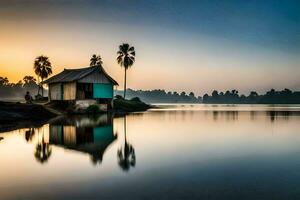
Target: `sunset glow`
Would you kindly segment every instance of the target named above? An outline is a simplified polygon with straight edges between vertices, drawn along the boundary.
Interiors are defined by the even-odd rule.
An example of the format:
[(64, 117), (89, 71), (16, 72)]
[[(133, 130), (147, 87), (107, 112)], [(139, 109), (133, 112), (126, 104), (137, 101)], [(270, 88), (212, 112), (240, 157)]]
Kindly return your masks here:
[[(161, 89), (183, 91), (193, 91), (197, 94), (202, 95), (215, 89), (221, 90), (236, 89), (243, 93), (247, 93), (253, 89), (263, 92), (271, 88), (279, 89), (288, 88), (295, 90), (300, 89), (299, 53), (300, 49), (299, 26), (295, 26), (299, 20), (299, 13), (296, 6), (289, 5), (280, 7), (274, 3), (273, 7), (262, 2), (257, 4), (250, 3), (245, 6), (233, 1), (224, 8), (222, 3), (209, 4), (203, 1), (193, 5), (180, 3), (174, 5), (155, 1), (148, 2), (153, 6), (145, 6), (146, 2), (129, 1), (126, 5), (126, 13), (122, 8), (118, 0), (111, 3), (101, 2), (76, 1), (71, 5), (64, 3), (68, 1), (49, 2), (27, 1), (6, 1), (0, 3), (0, 75), (8, 77), (10, 81), (15, 82), (22, 79), (25, 75), (35, 75), (32, 69), (34, 58), (42, 54), (47, 55), (52, 63), (54, 75), (66, 68), (76, 68), (88, 66), (90, 56), (95, 53), (102, 56), (104, 63), (104, 67), (123, 87), (123, 71), (116, 61), (116, 52), (120, 43), (127, 42), (135, 46), (137, 54), (136, 62), (133, 66), (134, 70), (129, 70), (128, 87), (135, 89)], [(191, 24), (190, 18), (195, 18), (195, 23)], [(238, 12), (236, 3), (240, 6)], [(207, 14), (206, 9), (212, 12)]]

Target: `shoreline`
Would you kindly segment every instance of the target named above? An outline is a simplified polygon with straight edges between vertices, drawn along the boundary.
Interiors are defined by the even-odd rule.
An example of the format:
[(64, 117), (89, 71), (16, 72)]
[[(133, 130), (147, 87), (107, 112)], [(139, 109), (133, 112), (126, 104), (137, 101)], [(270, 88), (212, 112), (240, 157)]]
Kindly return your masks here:
[(0, 133), (5, 132), (12, 131), (16, 129), (25, 128), (33, 128), (41, 126), (46, 123), (50, 120), (60, 116), (67, 115), (79, 115), (77, 114), (86, 115), (92, 115), (108, 113), (118, 115), (124, 115), (135, 112), (142, 112), (146, 111), (154, 106), (143, 103), (145, 102), (130, 100), (116, 99), (114, 103), (116, 105), (115, 109), (105, 112), (98, 111), (90, 113), (88, 112), (80, 112), (82, 113), (74, 112), (69, 112), (62, 107), (56, 107), (52, 105), (46, 104), (40, 104), (36, 103), (30, 104), (15, 102), (0, 101)]
[(48, 120), (57, 116), (58, 115), (53, 112), (52, 112), (47, 109), (42, 105), (36, 104), (27, 104), (16, 102), (18, 103), (12, 102), (6, 102), (0, 101), (0, 132), (4, 132), (9, 131), (20, 128), (31, 127), (36, 127), (41, 125), (47, 122)]
[[(5, 132), (12, 131), (16, 129), (25, 128), (34, 128), (39, 127), (53, 119), (60, 116), (69, 115), (89, 115), (108, 114), (112, 114), (117, 116), (121, 116), (137, 112), (144, 112), (150, 109), (166, 109), (174, 107), (179, 104), (155, 104), (151, 105), (143, 102), (138, 99), (133, 100), (115, 99), (114, 102), (115, 108), (112, 110), (106, 112), (102, 111), (94, 112), (73, 112), (69, 113), (65, 107), (57, 107), (48, 104), (38, 103), (29, 104), (17, 102), (8, 102), (0, 101), (0, 133)], [(247, 104), (205, 104), (201, 104), (205, 106), (210, 106), (214, 107), (219, 105), (222, 106), (234, 107), (239, 105), (244, 106), (249, 105)], [(299, 105), (300, 104), (277, 104), (277, 106), (284, 107)], [(255, 105), (260, 106), (265, 105), (267, 106), (275, 104), (249, 104), (250, 105)], [(188, 105), (202, 105), (198, 103), (196, 104), (185, 104)], [(180, 103), (181, 107), (185, 105)]]

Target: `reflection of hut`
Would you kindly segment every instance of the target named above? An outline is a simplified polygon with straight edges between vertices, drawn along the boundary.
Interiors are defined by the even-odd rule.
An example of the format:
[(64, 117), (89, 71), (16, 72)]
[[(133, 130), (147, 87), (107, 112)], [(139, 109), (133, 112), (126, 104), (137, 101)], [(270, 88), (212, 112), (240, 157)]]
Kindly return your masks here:
[[(65, 148), (90, 154), (94, 163), (101, 162), (104, 153), (106, 149), (117, 137), (113, 132), (112, 120), (107, 115), (103, 115), (107, 117), (101, 117), (94, 119), (82, 117), (63, 119), (59, 121), (53, 122), (50, 125), (50, 144), (61, 146)], [(78, 126), (78, 124), (82, 124), (81, 121), (85, 122), (83, 126)], [(101, 122), (95, 124), (95, 120), (96, 121)], [(90, 120), (91, 124), (86, 122)], [(107, 120), (102, 121), (106, 118)]]

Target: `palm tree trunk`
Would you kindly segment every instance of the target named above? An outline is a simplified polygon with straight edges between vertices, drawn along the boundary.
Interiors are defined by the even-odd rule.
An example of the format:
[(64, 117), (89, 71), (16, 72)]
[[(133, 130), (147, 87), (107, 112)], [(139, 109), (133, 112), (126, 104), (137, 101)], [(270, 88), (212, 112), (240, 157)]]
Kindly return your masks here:
[(127, 121), (126, 120), (126, 114), (124, 117), (124, 131), (125, 145), (127, 143), (127, 139), (126, 134), (127, 131), (126, 130)]
[(124, 100), (126, 96), (126, 81), (127, 83), (126, 74), (127, 70), (126, 67), (124, 67), (125, 71), (124, 85)]
[(42, 83), (43, 81), (43, 77), (42, 79), (41, 85), (42, 93), (42, 97), (44, 97), (43, 92), (43, 87)]
[(39, 75), (38, 78), (38, 96), (40, 93), (40, 86)]

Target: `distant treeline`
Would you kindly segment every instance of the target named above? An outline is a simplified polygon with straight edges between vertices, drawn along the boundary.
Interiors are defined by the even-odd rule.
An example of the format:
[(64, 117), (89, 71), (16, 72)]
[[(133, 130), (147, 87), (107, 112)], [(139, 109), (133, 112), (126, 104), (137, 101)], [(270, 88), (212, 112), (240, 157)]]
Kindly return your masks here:
[[(237, 90), (233, 90), (224, 92), (219, 92), (214, 90), (211, 95), (205, 94), (202, 99), (201, 96), (195, 96), (193, 92), (188, 93), (182, 92), (179, 93), (175, 91), (174, 92), (157, 89), (153, 90), (137, 90), (127, 89), (127, 94), (126, 98), (131, 99), (129, 98), (139, 97), (143, 101), (149, 103), (205, 103), (236, 104), (300, 104), (300, 92), (298, 91), (293, 92), (289, 89), (285, 89), (281, 91), (276, 91), (273, 89), (260, 96), (257, 92), (253, 91), (247, 96), (245, 95), (239, 95), (239, 92)], [(7, 77), (0, 77), (0, 99), (23, 99), (28, 90), (33, 97), (38, 94), (39, 87), (37, 82), (35, 78), (31, 76), (25, 76), (24, 78), (16, 83), (11, 83)], [(114, 95), (119, 95), (123, 96), (123, 91), (117, 90)]]
[(21, 82), (21, 80), (16, 83), (11, 83), (8, 79), (7, 77), (0, 77), (0, 99), (24, 99), (24, 96), (28, 90), (33, 97), (38, 94), (38, 88), (39, 88), (35, 78), (31, 76), (25, 76)]
[[(179, 93), (175, 91), (173, 92), (167, 92), (164, 90), (159, 89), (153, 90), (137, 90), (127, 89), (126, 98), (129, 98), (138, 97), (143, 101), (149, 103), (201, 103), (202, 99), (200, 96), (196, 97), (192, 91), (188, 95), (184, 92)], [(123, 91), (117, 90), (119, 91), (115, 91), (116, 95), (123, 95)]]
[(212, 92), (211, 96), (207, 94), (206, 93), (203, 97), (203, 103), (207, 103), (236, 104), (293, 104), (300, 103), (300, 92), (293, 92), (289, 89), (285, 89), (281, 91), (276, 91), (273, 89), (260, 96), (257, 92), (253, 91), (247, 96), (243, 95), (239, 95), (237, 90), (228, 91), (224, 92), (219, 92), (215, 90)]

